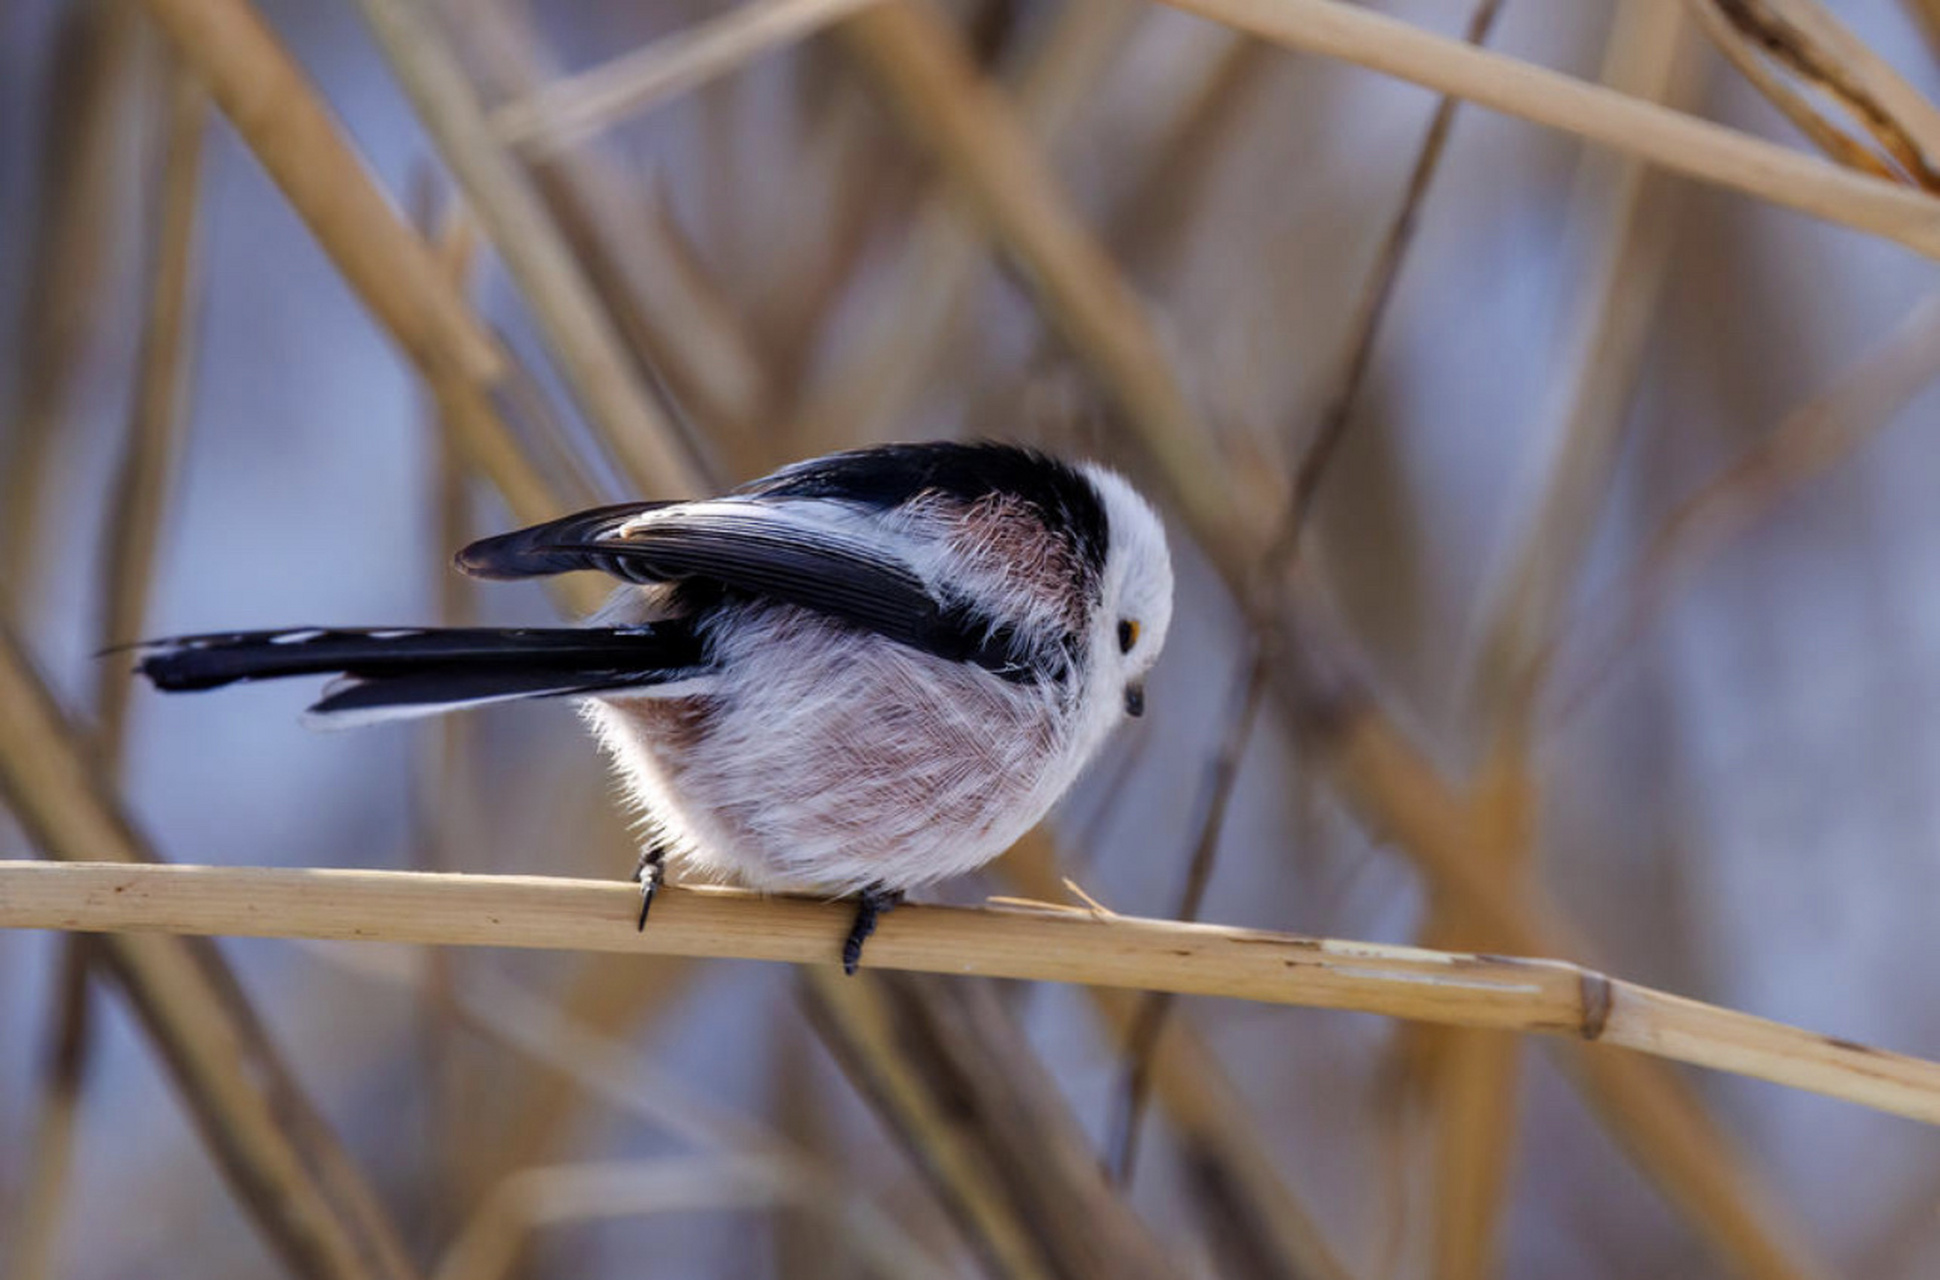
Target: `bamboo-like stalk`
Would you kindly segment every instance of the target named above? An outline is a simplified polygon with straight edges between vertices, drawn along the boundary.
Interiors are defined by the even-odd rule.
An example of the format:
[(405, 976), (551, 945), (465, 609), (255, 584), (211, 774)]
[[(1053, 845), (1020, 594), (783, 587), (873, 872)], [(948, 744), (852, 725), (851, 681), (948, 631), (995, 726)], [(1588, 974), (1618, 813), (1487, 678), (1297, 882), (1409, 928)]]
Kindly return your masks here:
[(757, 58), (809, 36), (877, 0), (751, 0), (747, 4), (695, 24), (583, 73), (557, 80), (492, 112), (490, 121), (499, 138), (531, 158), (545, 158), (654, 105), (690, 91)]
[[(911, 906), (888, 918), (870, 944), (869, 959), (876, 968), (1064, 982), (1226, 997), (1567, 1037), (1758, 1078), (1940, 1125), (1940, 1065), (1646, 988), (1563, 961), (1473, 955), (1071, 911)], [(765, 896), (724, 888), (667, 888), (649, 929), (636, 929), (637, 890), (623, 882), (366, 870), (207, 867), (183, 864), (49, 863), (0, 861), (0, 928), (357, 940), (717, 957), (834, 965), (853, 912), (845, 903)]]
[[(106, 940), (104, 958), (197, 1120), (216, 1161), (271, 1243), (297, 1274), (334, 1280), (407, 1280), (415, 1273), (376, 1195), (349, 1160), (267, 1038), (219, 954), (208, 944), (158, 937), (119, 936)], [(34, 842), (52, 858), (114, 858), (120, 863), (152, 862), (153, 854), (115, 800), (83, 734), (68, 724), (8, 631), (0, 626), (0, 792)]]
[(1931, 257), (1940, 256), (1940, 203), (1928, 196), (1679, 112), (1503, 55), (1467, 47), (1461, 42), (1338, 0), (1166, 0), (1174, 6), (1234, 26), (1291, 48), (1337, 58), (1583, 137), (1690, 177), (1742, 192), (1809, 215), (1885, 237)]
[(702, 485), (694, 461), (635, 368), (559, 227), (515, 159), (494, 136), (482, 108), (440, 29), (413, 0), (359, 0), (363, 14), (415, 104), (419, 116), (462, 185), (500, 255), (519, 284), (546, 339), (554, 362), (589, 418), (615, 448), (633, 489), (642, 496), (661, 497), (693, 492)]

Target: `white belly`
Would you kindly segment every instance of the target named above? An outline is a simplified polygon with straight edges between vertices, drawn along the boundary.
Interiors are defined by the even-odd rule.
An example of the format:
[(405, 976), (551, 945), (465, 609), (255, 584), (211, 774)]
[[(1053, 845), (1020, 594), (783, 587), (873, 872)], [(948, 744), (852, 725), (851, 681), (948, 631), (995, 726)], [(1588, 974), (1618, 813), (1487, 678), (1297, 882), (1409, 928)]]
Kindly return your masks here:
[(668, 694), (589, 702), (589, 715), (643, 811), (650, 839), (693, 871), (765, 889), (849, 892), (877, 882), (901, 890), (965, 872), (991, 860), (1039, 820), (1083, 764), (1058, 708), (1056, 688), (1007, 683), (980, 669), (941, 661), (879, 637), (827, 632), (821, 622), (778, 610), (774, 628), (736, 628), (746, 639), (740, 652), (724, 644), (718, 658), (725, 674)]

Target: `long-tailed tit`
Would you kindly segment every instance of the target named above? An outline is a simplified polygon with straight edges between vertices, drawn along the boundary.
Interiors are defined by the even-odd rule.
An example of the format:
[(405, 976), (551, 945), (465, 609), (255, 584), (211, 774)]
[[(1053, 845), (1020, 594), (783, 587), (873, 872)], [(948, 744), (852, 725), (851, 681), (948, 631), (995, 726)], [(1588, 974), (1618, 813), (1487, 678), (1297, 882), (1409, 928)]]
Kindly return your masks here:
[(935, 443), (872, 448), (798, 463), (716, 500), (606, 506), (471, 544), (456, 556), (459, 569), (499, 580), (595, 569), (628, 583), (587, 627), (564, 629), (299, 629), (192, 636), (149, 643), (139, 669), (164, 691), (201, 690), (240, 681), (315, 674), (340, 674), (308, 714), (320, 725), (358, 724), (525, 698), (575, 697), (644, 814), (642, 925), (666, 856), (703, 873), (761, 889), (861, 894), (843, 960), (852, 973), (877, 917), (913, 888), (984, 865), (1040, 820), (1123, 716), (1143, 712), (1143, 679), (1159, 653), (1171, 618), (1172, 575), (1163, 527), (1147, 504), (1116, 473), (1006, 445)]

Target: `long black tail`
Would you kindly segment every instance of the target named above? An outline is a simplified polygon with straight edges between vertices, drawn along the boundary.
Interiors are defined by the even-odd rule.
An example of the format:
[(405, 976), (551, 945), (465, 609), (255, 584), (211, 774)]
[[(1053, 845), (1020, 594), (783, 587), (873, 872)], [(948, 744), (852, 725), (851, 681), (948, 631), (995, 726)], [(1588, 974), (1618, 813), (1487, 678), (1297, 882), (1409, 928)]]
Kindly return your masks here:
[(706, 660), (700, 643), (690, 629), (677, 623), (613, 628), (505, 629), (481, 628), (415, 629), (292, 629), (185, 636), (143, 643), (137, 670), (165, 692), (199, 691), (245, 681), (323, 674), (342, 676), (308, 712), (319, 723), (341, 726), (419, 715), (514, 699), (564, 696), (662, 684), (697, 674)]

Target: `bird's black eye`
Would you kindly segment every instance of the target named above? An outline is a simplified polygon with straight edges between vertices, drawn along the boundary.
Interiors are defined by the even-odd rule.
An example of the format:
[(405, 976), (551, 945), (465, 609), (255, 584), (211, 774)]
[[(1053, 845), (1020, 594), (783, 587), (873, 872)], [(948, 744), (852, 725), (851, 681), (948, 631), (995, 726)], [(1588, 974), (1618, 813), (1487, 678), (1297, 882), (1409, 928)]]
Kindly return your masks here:
[(1140, 633), (1139, 623), (1133, 620), (1121, 619), (1117, 626), (1117, 638), (1121, 653), (1129, 653), (1136, 644)]

